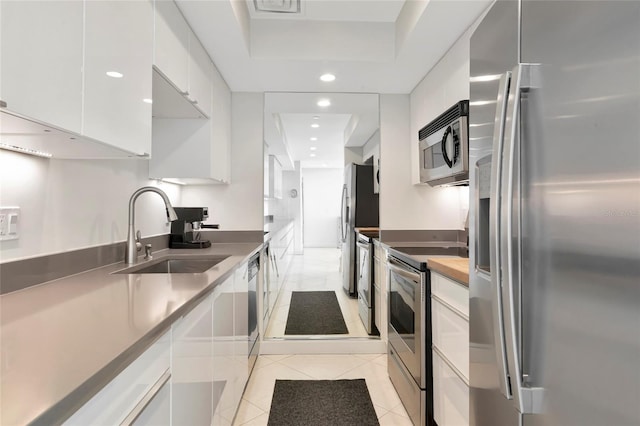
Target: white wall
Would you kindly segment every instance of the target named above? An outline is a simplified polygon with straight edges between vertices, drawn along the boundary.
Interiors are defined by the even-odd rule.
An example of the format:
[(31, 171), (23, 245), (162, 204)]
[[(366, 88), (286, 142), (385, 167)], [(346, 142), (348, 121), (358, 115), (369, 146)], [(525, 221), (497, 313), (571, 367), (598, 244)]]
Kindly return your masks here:
[(381, 95), (381, 169), (380, 173), (381, 187), (380, 194), (381, 210), (380, 225), (382, 229), (463, 229), (469, 206), (469, 187), (434, 188), (419, 184), (418, 143), (418, 130), (460, 100), (469, 99), (469, 42), (471, 35), (482, 18), (480, 17), (456, 42), (444, 56), (414, 89), (410, 95)]
[(363, 153), (362, 157), (363, 161), (365, 161), (370, 158), (373, 157), (377, 158), (378, 157), (380, 142), (380, 133), (379, 128), (369, 139), (363, 146), (362, 149)]
[(220, 224), (220, 230), (262, 230), (264, 226), (263, 205), (264, 200), (263, 169), (263, 119), (264, 97), (262, 93), (250, 93), (232, 92), (231, 155), (231, 183), (227, 185), (185, 186), (182, 192), (182, 200), (183, 206), (204, 206), (209, 207), (209, 217), (208, 222)]
[[(294, 254), (303, 254), (303, 221), (302, 190), (301, 186), (302, 180), (302, 175), (299, 161), (294, 161), (295, 169), (292, 171), (283, 171), (283, 201), (286, 206), (286, 216), (294, 221), (294, 231), (293, 250)], [(290, 193), (294, 188), (297, 192), (297, 196), (293, 198)]]
[[(166, 192), (174, 205), (180, 205), (182, 191), (179, 186), (148, 179), (148, 160), (65, 160), (47, 159), (0, 150), (0, 206), (20, 206), (20, 239), (0, 242), (0, 262), (117, 242), (127, 240), (128, 202), (132, 193), (140, 187), (148, 185), (158, 186)], [(136, 224), (143, 236), (163, 234), (169, 232), (163, 201), (157, 194), (143, 194), (136, 203)]]
[(424, 185), (414, 185), (411, 178), (412, 161), (411, 152), (413, 141), (410, 134), (410, 95), (381, 95), (380, 110), (381, 118), (380, 133), (381, 137), (380, 172), (380, 229), (385, 230), (418, 230), (461, 229), (463, 225), (461, 218), (461, 202), (464, 197), (463, 190), (456, 188), (434, 188)]
[(341, 192), (343, 184), (344, 169), (302, 169), (303, 184), (304, 234), (304, 247), (338, 247), (338, 222), (340, 214)]

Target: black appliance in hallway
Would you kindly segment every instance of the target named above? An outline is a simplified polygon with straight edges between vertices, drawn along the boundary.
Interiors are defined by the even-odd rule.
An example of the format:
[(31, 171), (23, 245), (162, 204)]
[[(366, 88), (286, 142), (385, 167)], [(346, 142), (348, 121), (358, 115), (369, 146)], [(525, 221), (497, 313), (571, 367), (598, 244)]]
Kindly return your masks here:
[(374, 183), (373, 166), (350, 164), (345, 167), (345, 182), (342, 189), (341, 214), (341, 237), (343, 286), (344, 291), (352, 297), (357, 297), (356, 239), (355, 227), (379, 227), (379, 195), (374, 193)]

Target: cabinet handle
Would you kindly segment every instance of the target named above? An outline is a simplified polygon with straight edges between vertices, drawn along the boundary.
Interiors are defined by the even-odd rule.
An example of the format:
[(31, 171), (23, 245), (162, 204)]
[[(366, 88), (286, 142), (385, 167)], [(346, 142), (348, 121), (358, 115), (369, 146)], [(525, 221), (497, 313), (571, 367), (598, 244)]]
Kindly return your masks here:
[(171, 377), (171, 373), (168, 368), (162, 375), (143, 397), (137, 405), (133, 409), (126, 418), (122, 421), (121, 426), (131, 426), (142, 413), (144, 410), (156, 396)]

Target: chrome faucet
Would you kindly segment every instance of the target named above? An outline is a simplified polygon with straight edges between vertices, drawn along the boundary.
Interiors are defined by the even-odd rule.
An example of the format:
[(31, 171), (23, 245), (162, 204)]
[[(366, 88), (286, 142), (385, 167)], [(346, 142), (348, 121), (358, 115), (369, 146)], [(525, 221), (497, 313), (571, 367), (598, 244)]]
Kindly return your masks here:
[(140, 240), (140, 233), (135, 231), (135, 202), (140, 195), (145, 192), (154, 192), (158, 194), (162, 197), (166, 207), (167, 219), (172, 222), (178, 219), (178, 216), (173, 208), (169, 199), (165, 192), (155, 187), (147, 186), (139, 189), (134, 192), (131, 197), (129, 203), (128, 233), (125, 254), (125, 264), (133, 264), (136, 262), (137, 254), (142, 248), (142, 244)]

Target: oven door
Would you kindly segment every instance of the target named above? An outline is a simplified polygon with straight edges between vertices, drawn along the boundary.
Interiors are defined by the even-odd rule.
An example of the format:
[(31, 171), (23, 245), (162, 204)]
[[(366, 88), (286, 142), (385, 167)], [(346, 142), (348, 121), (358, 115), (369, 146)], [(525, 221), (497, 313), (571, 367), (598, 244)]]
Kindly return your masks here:
[(405, 264), (394, 257), (388, 257), (389, 277), (389, 342), (419, 387), (425, 390), (426, 386), (426, 372), (422, 370), (426, 365), (425, 356), (426, 349), (425, 344), (426, 340), (425, 331), (426, 323), (425, 274)]
[[(467, 174), (468, 179), (468, 148), (467, 117), (463, 116), (450, 123), (434, 133), (430, 135), (419, 143), (420, 179), (421, 183), (429, 183), (433, 181), (454, 176)], [(452, 179), (453, 182), (458, 179)]]

